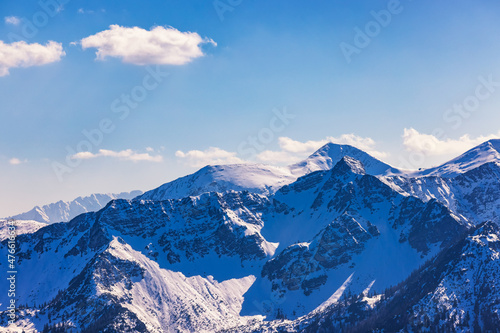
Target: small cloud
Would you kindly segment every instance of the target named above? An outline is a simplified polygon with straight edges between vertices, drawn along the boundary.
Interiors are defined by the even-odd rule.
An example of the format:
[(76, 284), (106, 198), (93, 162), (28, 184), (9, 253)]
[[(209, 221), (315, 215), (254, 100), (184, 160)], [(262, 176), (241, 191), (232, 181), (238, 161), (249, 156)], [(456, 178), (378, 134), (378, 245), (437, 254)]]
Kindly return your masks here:
[(267, 150), (262, 152), (257, 155), (258, 160), (265, 163), (278, 164), (290, 164), (302, 160), (324, 145), (330, 142), (340, 144), (350, 145), (362, 150), (377, 158), (384, 158), (388, 156), (388, 154), (375, 149), (376, 144), (374, 140), (368, 137), (364, 138), (353, 134), (344, 134), (338, 137), (328, 137), (322, 140), (312, 140), (304, 142), (297, 141), (287, 137), (280, 137), (278, 140), (281, 150), (277, 151), (273, 151)]
[(244, 163), (246, 162), (237, 157), (235, 152), (229, 152), (216, 147), (211, 147), (203, 151), (197, 150), (192, 150), (185, 153), (179, 150), (174, 155), (188, 165), (194, 167), (202, 167), (207, 165), (230, 164), (235, 164)]
[(9, 160), (9, 164), (14, 165), (18, 165), (24, 163), (28, 162), (27, 161), (25, 158), (25, 160), (21, 160), (17, 158), (14, 157)]
[(403, 144), (408, 151), (417, 152), (430, 156), (447, 155), (453, 155), (460, 154), (488, 140), (500, 138), (500, 133), (483, 136), (479, 136), (475, 138), (472, 137), (468, 134), (463, 135), (458, 139), (440, 139), (433, 135), (421, 133), (412, 128), (406, 129), (405, 127), (403, 135)]
[(159, 162), (163, 160), (162, 156), (160, 155), (153, 156), (147, 153), (139, 153), (135, 152), (130, 149), (119, 151), (114, 151), (110, 150), (100, 149), (96, 154), (89, 152), (80, 152), (70, 157), (73, 159), (92, 159), (100, 157), (108, 157), (117, 158), (121, 160), (131, 161), (136, 162), (140, 161)]
[(83, 49), (92, 48), (97, 48), (96, 57), (97, 60), (104, 60), (108, 57), (122, 58), (122, 62), (137, 65), (162, 64), (165, 65), (182, 65), (191, 62), (193, 59), (204, 56), (200, 46), (208, 43), (215, 46), (217, 45), (213, 40), (201, 37), (197, 33), (191, 32), (182, 32), (174, 28), (158, 26), (153, 28), (149, 31), (138, 27), (124, 27), (117, 25), (111, 25), (109, 29), (82, 39), (80, 43)]
[(146, 147), (146, 151), (150, 152), (154, 152), (154, 149), (151, 147)]
[(62, 47), (62, 44), (50, 40), (45, 46), (37, 43), (29, 44), (24, 41), (10, 43), (10, 44), (0, 41), (0, 76), (5, 76), (9, 74), (9, 69), (13, 68), (39, 66), (60, 61), (65, 54)]
[(4, 18), (4, 22), (11, 25), (18, 26), (21, 22), (20, 18), (15, 16), (9, 16)]
[[(92, 14), (97, 13), (93, 10), (86, 10), (82, 8), (79, 8), (77, 12), (80, 14)], [(103, 13), (106, 11), (103, 9), (102, 9), (99, 11)]]

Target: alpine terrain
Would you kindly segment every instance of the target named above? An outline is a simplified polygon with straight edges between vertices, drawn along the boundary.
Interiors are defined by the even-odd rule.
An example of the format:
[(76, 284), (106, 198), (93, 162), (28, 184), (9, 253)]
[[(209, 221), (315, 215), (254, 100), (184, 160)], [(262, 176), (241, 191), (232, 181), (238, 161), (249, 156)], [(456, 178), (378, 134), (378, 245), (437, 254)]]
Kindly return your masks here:
[[(82, 198), (70, 203), (58, 203), (34, 209), (3, 222), (3, 231), (9, 222), (17, 227), (16, 256), (15, 322), (9, 324), (9, 294), (0, 292), (1, 309), (0, 326), (7, 332), (384, 332), (498, 332), (500, 328), (500, 140), (491, 140), (438, 167), (417, 171), (399, 170), (354, 147), (329, 143), (301, 162), (285, 167), (251, 164), (210, 166), (146, 192)], [(6, 259), (9, 248), (9, 233), (2, 233), (0, 251)], [(0, 290), (9, 290), (10, 280), (0, 279)], [(0, 264), (2, 271), (10, 271), (4, 259)]]

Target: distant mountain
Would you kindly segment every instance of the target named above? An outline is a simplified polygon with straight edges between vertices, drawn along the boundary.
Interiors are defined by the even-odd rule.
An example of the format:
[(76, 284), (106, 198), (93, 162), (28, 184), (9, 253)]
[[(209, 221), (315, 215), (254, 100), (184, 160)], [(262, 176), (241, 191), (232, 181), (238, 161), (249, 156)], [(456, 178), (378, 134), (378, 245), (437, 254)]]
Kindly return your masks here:
[[(41, 222), (29, 220), (17, 220), (14, 224), (15, 231), (16, 237), (20, 235), (37, 232), (35, 231), (48, 225)], [(6, 239), (11, 235), (9, 231), (10, 231), (8, 227), (13, 225), (9, 224), (7, 220), (0, 220), (0, 242)]]
[(60, 201), (42, 206), (36, 206), (30, 211), (9, 217), (9, 218), (19, 220), (31, 220), (46, 223), (66, 222), (80, 214), (88, 212), (97, 211), (104, 207), (109, 201), (116, 199), (131, 199), (143, 193), (140, 191), (133, 191), (131, 192), (124, 192), (116, 194), (111, 193), (105, 194), (94, 194), (84, 197), (79, 197), (71, 201)]
[(481, 144), (473, 148), (456, 158), (437, 167), (423, 170), (413, 176), (430, 176), (453, 177), (471, 170), (490, 162), (500, 162), (500, 139), (492, 139)]

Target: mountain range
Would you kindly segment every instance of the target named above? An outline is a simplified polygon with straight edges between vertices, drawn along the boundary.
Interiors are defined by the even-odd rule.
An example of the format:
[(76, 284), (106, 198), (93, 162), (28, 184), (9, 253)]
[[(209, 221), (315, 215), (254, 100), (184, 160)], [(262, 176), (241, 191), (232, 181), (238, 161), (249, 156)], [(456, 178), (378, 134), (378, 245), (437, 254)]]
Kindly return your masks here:
[[(285, 168), (251, 164), (210, 166), (141, 194), (108, 201), (95, 209), (85, 206), (85, 211), (66, 222), (58, 223), (51, 217), (43, 222), (53, 223), (44, 227), (28, 223), (17, 237), (17, 289), (18, 319), (9, 331), (148, 332), (363, 332), (371, 331), (494, 332), (500, 322), (498, 279), (500, 252), (500, 140), (491, 140), (438, 167), (419, 171), (399, 170), (354, 147), (329, 143), (301, 162)], [(2, 240), (0, 250), (7, 258), (8, 240)], [(10, 301), (6, 293), (0, 295), (2, 307)], [(7, 327), (7, 317), (3, 313), (0, 326)], [(8, 289), (8, 281), (0, 279), (0, 287)], [(1, 261), (2, 269), (7, 270), (6, 262)]]
[(71, 201), (61, 201), (41, 206), (36, 206), (29, 211), (8, 217), (8, 219), (23, 220), (31, 220), (46, 223), (66, 222), (83, 213), (96, 211), (102, 208), (110, 201), (116, 199), (131, 199), (143, 193), (140, 191), (136, 190), (129, 192), (100, 194), (98, 193), (83, 197), (79, 197)]

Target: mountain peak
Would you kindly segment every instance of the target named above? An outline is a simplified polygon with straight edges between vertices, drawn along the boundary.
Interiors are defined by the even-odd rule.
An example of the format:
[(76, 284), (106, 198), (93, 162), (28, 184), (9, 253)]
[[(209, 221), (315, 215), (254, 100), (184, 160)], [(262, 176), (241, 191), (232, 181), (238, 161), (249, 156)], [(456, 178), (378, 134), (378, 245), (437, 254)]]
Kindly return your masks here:
[(343, 157), (348, 156), (360, 162), (364, 167), (365, 173), (373, 175), (377, 175), (400, 174), (400, 171), (381, 161), (354, 146), (337, 144), (329, 142), (312, 154), (306, 159), (300, 162), (290, 166), (290, 170), (295, 174), (306, 174), (315, 171), (332, 169)]
[(500, 139), (492, 139), (487, 141), (482, 145), (486, 145), (500, 153)]
[(422, 176), (432, 176), (453, 177), (471, 170), (490, 162), (500, 162), (500, 139), (491, 139), (467, 151), (461, 155), (439, 166), (422, 171), (419, 175)]

